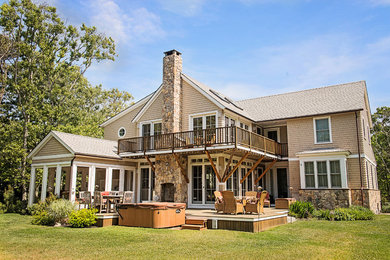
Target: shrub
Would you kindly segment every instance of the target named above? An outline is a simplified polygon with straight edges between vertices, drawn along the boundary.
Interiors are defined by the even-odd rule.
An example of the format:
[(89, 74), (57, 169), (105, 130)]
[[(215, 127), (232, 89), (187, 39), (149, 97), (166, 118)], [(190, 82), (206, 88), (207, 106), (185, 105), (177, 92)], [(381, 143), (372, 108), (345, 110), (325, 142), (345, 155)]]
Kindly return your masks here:
[(88, 227), (94, 225), (96, 222), (96, 214), (97, 210), (95, 209), (82, 209), (80, 210), (71, 212), (68, 223), (73, 227), (75, 228), (79, 228)]
[(328, 220), (333, 220), (333, 213), (331, 213), (331, 211), (327, 209), (323, 210), (324, 209), (320, 209), (318, 210), (314, 210), (313, 215), (313, 217), (316, 217), (317, 219)]
[(67, 219), (69, 215), (75, 208), (75, 206), (71, 201), (63, 199), (59, 199), (61, 200), (56, 200), (52, 202), (48, 205), (47, 210), (48, 214), (54, 219), (55, 223), (58, 223), (65, 224)]
[(309, 202), (297, 201), (290, 205), (289, 211), (289, 215), (292, 216), (299, 218), (306, 218), (310, 217), (313, 214), (314, 210), (314, 206)]
[(390, 213), (390, 203), (386, 203), (382, 205), (382, 211), (380, 212), (385, 213)]
[(4, 213), (6, 209), (5, 205), (0, 202), (0, 214)]
[(374, 217), (374, 213), (370, 210), (366, 208), (359, 206), (352, 206), (348, 208), (337, 208), (332, 211), (328, 210), (315, 210), (313, 214), (313, 216), (319, 219), (326, 220), (344, 221), (365, 220), (372, 220)]
[(55, 225), (55, 221), (54, 217), (47, 212), (47, 210), (45, 210), (38, 212), (39, 213), (33, 215), (33, 217), (32, 224), (39, 225), (44, 225), (51, 226)]

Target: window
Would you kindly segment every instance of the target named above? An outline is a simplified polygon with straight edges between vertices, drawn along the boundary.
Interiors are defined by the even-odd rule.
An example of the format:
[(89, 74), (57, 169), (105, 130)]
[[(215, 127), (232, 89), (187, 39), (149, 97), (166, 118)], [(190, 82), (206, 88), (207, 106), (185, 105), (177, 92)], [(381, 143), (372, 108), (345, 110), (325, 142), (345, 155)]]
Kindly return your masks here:
[(305, 162), (305, 167), (304, 165), (305, 173), (305, 178), (306, 188), (314, 188), (315, 186), (314, 169), (314, 163), (312, 162)]
[(327, 169), (327, 162), (325, 161), (317, 161), (317, 173), (318, 183), (318, 187), (323, 188), (327, 188), (328, 186)]
[(151, 130), (151, 124), (142, 124), (142, 136), (150, 136)]
[(162, 131), (162, 123), (154, 123), (154, 136), (159, 135), (161, 135)]
[(332, 188), (339, 187), (341, 188), (342, 187), (341, 178), (341, 174), (340, 161), (338, 160), (334, 160), (336, 161), (330, 161), (330, 166), (331, 182), (331, 186)]
[(126, 129), (123, 127), (121, 127), (118, 131), (118, 136), (120, 137), (124, 137), (126, 133)]
[(209, 115), (211, 116), (206, 116), (206, 129), (215, 128), (216, 128), (216, 116), (214, 115)]
[[(330, 159), (326, 160), (322, 159), (323, 160), (304, 161), (303, 165), (303, 169), (301, 169), (301, 184), (303, 187), (310, 188), (346, 188), (346, 176), (345, 160)], [(344, 177), (345, 183), (342, 181)]]
[(331, 118), (322, 118), (320, 119), (316, 119), (314, 120), (315, 134), (315, 142), (318, 143), (330, 143), (331, 141), (330, 119)]

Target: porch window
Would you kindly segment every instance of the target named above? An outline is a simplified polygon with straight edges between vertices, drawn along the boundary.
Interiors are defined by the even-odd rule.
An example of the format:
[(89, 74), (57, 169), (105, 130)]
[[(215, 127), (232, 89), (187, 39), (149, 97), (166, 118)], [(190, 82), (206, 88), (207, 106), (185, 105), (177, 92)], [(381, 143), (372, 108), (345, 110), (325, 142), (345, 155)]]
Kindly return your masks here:
[(330, 166), (331, 182), (331, 186), (334, 187), (342, 187), (341, 178), (341, 174), (340, 161), (338, 160), (334, 160), (336, 161), (330, 161)]
[(304, 163), (305, 177), (306, 187), (309, 188), (314, 188), (315, 186), (314, 169), (314, 162), (306, 162)]
[(154, 136), (162, 134), (162, 123), (154, 123)]
[(330, 125), (330, 119), (329, 117), (327, 118), (315, 119), (315, 124), (314, 122), (315, 130), (315, 139), (316, 143), (327, 143), (331, 142)]
[(206, 129), (215, 128), (216, 128), (216, 119), (215, 115), (209, 115), (211, 116), (206, 116)]
[(142, 124), (142, 136), (150, 136), (151, 132), (151, 124)]

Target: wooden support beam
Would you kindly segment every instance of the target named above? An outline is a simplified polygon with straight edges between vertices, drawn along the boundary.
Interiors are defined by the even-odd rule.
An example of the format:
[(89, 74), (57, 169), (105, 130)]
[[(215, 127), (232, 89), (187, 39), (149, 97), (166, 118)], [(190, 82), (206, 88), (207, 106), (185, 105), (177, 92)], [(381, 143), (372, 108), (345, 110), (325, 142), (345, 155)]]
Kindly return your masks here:
[(260, 180), (270, 169), (276, 162), (277, 160), (275, 159), (266, 169), (255, 181), (254, 184), (257, 184)]
[(265, 157), (263, 154), (262, 158), (261, 156), (252, 167), (241, 180), (240, 183), (241, 185), (245, 180), (261, 162)]
[(246, 152), (242, 158), (240, 160), (230, 172), (227, 177), (226, 175), (224, 180), (221, 181), (226, 182), (227, 180), (235, 171), (241, 164), (249, 155), (249, 152)]
[(184, 177), (186, 181), (186, 183), (189, 183), (189, 179), (184, 168), (180, 162), (179, 158), (174, 152), (173, 155), (180, 169), (182, 174)]
[(145, 155), (145, 157), (151, 167), (152, 170), (155, 174), (155, 168), (153, 164), (149, 158), (149, 157)]
[(212, 167), (217, 178), (220, 183), (221, 181), (221, 179), (219, 174), (210, 155), (209, 152), (210, 151), (205, 150), (205, 152), (209, 160)]
[(229, 168), (233, 158), (234, 154), (233, 152), (230, 156), (230, 157), (226, 166), (225, 169), (222, 179), (223, 181), (225, 178), (225, 176), (227, 176), (229, 172)]

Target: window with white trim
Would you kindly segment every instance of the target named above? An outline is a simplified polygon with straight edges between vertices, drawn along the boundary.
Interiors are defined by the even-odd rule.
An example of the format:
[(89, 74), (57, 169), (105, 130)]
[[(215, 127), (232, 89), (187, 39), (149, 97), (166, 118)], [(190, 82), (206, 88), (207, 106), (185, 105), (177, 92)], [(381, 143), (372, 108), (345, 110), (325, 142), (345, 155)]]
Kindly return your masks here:
[(322, 118), (314, 119), (315, 144), (316, 143), (331, 143), (331, 132), (330, 121), (330, 117), (325, 117), (327, 118)]
[(126, 129), (123, 127), (121, 127), (118, 131), (118, 136), (120, 137), (124, 137), (126, 133)]
[[(301, 165), (303, 168), (301, 173), (303, 178), (301, 184), (306, 188), (310, 189), (314, 189), (319, 188), (319, 189), (336, 188), (346, 188), (346, 179), (345, 162), (341, 159), (320, 159), (316, 160), (308, 160), (304, 161)], [(342, 183), (344, 178), (344, 184)]]

